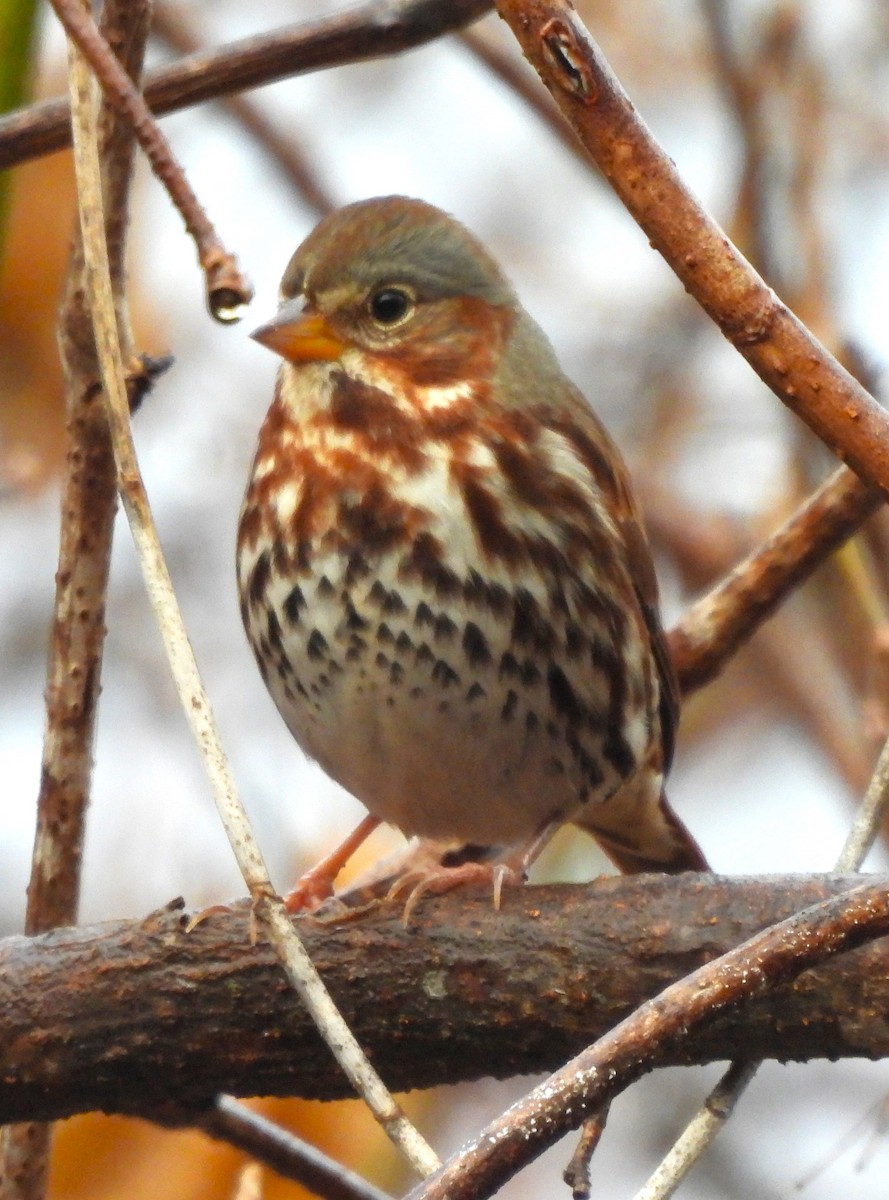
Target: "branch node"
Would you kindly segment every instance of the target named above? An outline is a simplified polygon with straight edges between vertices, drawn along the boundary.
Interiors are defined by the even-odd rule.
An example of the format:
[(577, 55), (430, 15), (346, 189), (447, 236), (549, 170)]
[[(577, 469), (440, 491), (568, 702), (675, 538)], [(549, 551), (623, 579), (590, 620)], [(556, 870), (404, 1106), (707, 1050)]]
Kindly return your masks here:
[(593, 74), (582, 53), (577, 52), (578, 35), (567, 22), (552, 17), (543, 27), (540, 32), (543, 53), (555, 74), (555, 81), (567, 92), (587, 103), (593, 103), (598, 97), (598, 91)]

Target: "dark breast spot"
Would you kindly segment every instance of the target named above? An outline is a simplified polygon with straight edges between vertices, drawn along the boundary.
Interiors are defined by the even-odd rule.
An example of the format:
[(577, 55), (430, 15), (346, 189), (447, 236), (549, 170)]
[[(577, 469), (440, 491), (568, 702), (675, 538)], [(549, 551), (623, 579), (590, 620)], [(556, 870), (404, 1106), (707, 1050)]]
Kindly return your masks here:
[(457, 633), (457, 627), (455, 623), (446, 613), (440, 612), (435, 619), (433, 629), (434, 636), (437, 640), (441, 640), (445, 639), (449, 640)]
[(302, 611), (306, 606), (306, 599), (301, 589), (297, 584), (289, 593), (284, 602), (284, 613), (287, 620), (291, 625), (298, 625), (300, 621), (300, 615)]
[(520, 588), (515, 592), (512, 638), (516, 645), (523, 645), (548, 654), (553, 650), (556, 640), (552, 625), (543, 614), (535, 598), (527, 589)]
[(430, 607), (425, 601), (420, 601), (417, 606), (415, 612), (415, 624), (421, 628), (426, 625), (434, 626), (434, 616)]
[(579, 699), (563, 671), (557, 664), (551, 664), (547, 673), (547, 682), (551, 701), (556, 712), (567, 718), (570, 724), (579, 725), (587, 715), (585, 707)]
[(424, 642), (417, 649), (415, 655), (415, 660), (418, 665), (427, 665), (435, 662), (435, 656), (428, 644)]
[(432, 678), (444, 688), (460, 683), (460, 677), (452, 667), (441, 659), (437, 659), (432, 671)]
[(368, 599), (380, 608), (385, 615), (394, 615), (406, 611), (406, 606), (400, 595), (393, 589), (388, 591), (380, 580), (375, 580), (368, 594)]
[(466, 602), (484, 610), (487, 610), (498, 616), (503, 616), (509, 611), (511, 604), (511, 597), (505, 586), (499, 583), (492, 583), (485, 580), (477, 570), (471, 570), (463, 585), (463, 597)]
[(457, 574), (444, 564), (443, 548), (439, 540), (429, 533), (425, 532), (417, 535), (413, 540), (410, 551), (403, 559), (399, 567), (399, 576), (404, 579), (417, 579), (439, 599), (451, 599), (461, 592), (461, 585)]
[(362, 631), (368, 628), (369, 623), (357, 610), (350, 597), (346, 596), (344, 600), (344, 607), (346, 615), (346, 625), (349, 630), (358, 631)]
[(520, 668), (517, 660), (513, 654), (509, 651), (505, 651), (501, 657), (499, 667), (499, 679), (517, 678), (520, 674)]
[(268, 614), (267, 625), (268, 639), (270, 646), (274, 648), (282, 655), (284, 650), (281, 626), (277, 615), (274, 610), (270, 610)]
[(477, 624), (470, 621), (465, 626), (462, 642), (463, 649), (471, 666), (486, 664), (491, 661), (491, 654), (486, 637)]
[(312, 631), (307, 643), (307, 654), (310, 659), (317, 661), (324, 659), (327, 655), (329, 650), (328, 643), (318, 629)]
[(612, 729), (602, 748), (603, 757), (607, 759), (622, 777), (628, 777), (636, 767), (636, 757), (620, 730)]
[(268, 550), (263, 550), (257, 558), (248, 578), (247, 594), (252, 605), (258, 605), (264, 598), (270, 575), (270, 554)]

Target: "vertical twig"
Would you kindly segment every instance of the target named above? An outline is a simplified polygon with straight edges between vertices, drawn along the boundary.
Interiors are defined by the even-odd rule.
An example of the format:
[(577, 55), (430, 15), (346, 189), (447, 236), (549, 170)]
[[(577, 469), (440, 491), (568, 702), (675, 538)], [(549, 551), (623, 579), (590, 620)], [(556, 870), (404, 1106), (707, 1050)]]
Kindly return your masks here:
[(420, 1176), (437, 1168), (439, 1159), (408, 1120), (375, 1072), (330, 997), (269, 880), (267, 869), (239, 798), (184, 625), (159, 541), (136, 457), (130, 421), (103, 226), (99, 163), (93, 108), (92, 76), (72, 41), (69, 77), (72, 100), (74, 157), (85, 264), (86, 291), (96, 343), (120, 491), (141, 566), (145, 585), (164, 643), (172, 676), (203, 762), (227, 834), (252, 897), (255, 916), (274, 947), (290, 981), (313, 1016), (319, 1030), (352, 1083), (389, 1136)]
[[(60, 343), (66, 379), (66, 453), (55, 604), (47, 669), (46, 712), (37, 817), (24, 931), (31, 936), (76, 921), (79, 900), (83, 838), (91, 784), (95, 721), (101, 681), (107, 583), (116, 503), (116, 469), (98, 382), (99, 372), (89, 315), (84, 300), (83, 255), (79, 237), (75, 242), (60, 319)], [(122, 283), (133, 150), (131, 131), (104, 104), (100, 116), (106, 223), (115, 307), (127, 358), (133, 353)], [(0, 1196), (5, 1200), (36, 1200), (45, 1195), (53, 1126), (31, 1122), (5, 1128), (0, 1153)], [(134, 79), (140, 75), (151, 15), (151, 1), (110, 0), (103, 14), (103, 27), (118, 49), (124, 67)]]
[(79, 0), (50, 0), (70, 40), (90, 64), (109, 104), (125, 117), (157, 177), (180, 213), (195, 244), (200, 264), (204, 272), (207, 301), (211, 314), (223, 323), (239, 320), (242, 308), (252, 299), (252, 289), (241, 273), (233, 256), (226, 250), (213, 225), (189, 183), (141, 92), (135, 88), (92, 19), (89, 8), (83, 8)]

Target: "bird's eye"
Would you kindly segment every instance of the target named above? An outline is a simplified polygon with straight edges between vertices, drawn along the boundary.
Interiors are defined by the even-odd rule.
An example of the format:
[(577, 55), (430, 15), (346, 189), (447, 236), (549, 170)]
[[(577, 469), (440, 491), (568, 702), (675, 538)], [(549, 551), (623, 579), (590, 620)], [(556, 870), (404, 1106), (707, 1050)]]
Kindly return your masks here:
[(384, 287), (372, 294), (369, 301), (369, 311), (374, 320), (384, 325), (394, 325), (405, 319), (411, 311), (413, 300), (410, 294), (401, 288), (391, 287)]

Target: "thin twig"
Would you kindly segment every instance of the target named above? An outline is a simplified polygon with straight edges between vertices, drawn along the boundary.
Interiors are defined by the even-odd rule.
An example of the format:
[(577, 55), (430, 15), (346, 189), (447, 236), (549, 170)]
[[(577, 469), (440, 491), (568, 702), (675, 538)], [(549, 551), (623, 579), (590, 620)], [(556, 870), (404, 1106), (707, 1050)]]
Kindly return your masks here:
[(671, 1196), (727, 1122), (743, 1093), (758, 1071), (761, 1062), (737, 1060), (733, 1062), (640, 1191), (636, 1195), (635, 1200), (652, 1200)]
[(223, 823), (254, 903), (254, 913), (278, 953), (286, 973), (345, 1072), (385, 1130), (418, 1173), (427, 1174), (439, 1160), (404, 1115), (367, 1060), (332, 1001), (287, 916), (282, 900), (273, 892), (263, 858), (237, 794), (208, 699), (203, 688), (159, 542), (135, 455), (114, 314), (102, 220), (102, 201), (89, 72), (77, 54), (71, 74), (75, 161), (88, 293), (118, 473), (118, 484), (143, 572), (144, 581), (166, 649), (171, 672), (202, 758)]
[(884, 934), (889, 928), (889, 892), (884, 885), (868, 883), (807, 909), (772, 927), (668, 987), (499, 1116), (434, 1175), (411, 1192), (408, 1200), (478, 1200), (491, 1195), (528, 1163), (650, 1069), (667, 1046), (683, 1040), (716, 1015), (790, 981), (820, 961)]
[(587, 149), (635, 220), (684, 285), (772, 391), (863, 479), (889, 493), (889, 415), (804, 326), (754, 270), (687, 188), (673, 163), (638, 116), (624, 90), (568, 0), (497, 0), (497, 7)]
[[(147, 74), (144, 97), (157, 116), (219, 97), (328, 67), (389, 56), (423, 45), (479, 18), (493, 7), (492, 0), (370, 0), (329, 17), (284, 27), (190, 56), (173, 65)], [(0, 119), (0, 169), (71, 145), (70, 107), (63, 99), (38, 104)]]
[(698, 690), (716, 676), (743, 643), (820, 564), (860, 528), (861, 524), (885, 502), (883, 492), (867, 486), (848, 468), (840, 468), (803, 503), (779, 529), (753, 551), (710, 592), (688, 608), (669, 636), (670, 649), (683, 693)]
[[(758, 1061), (737, 1060), (733, 1063), (673, 1145), (656, 1170), (636, 1196), (634, 1200), (667, 1200), (719, 1134), (760, 1066)], [(889, 739), (883, 747), (871, 780), (835, 866), (837, 872), (858, 871), (878, 834), (884, 817), (889, 809)]]
[(564, 1181), (571, 1189), (574, 1200), (590, 1200), (591, 1192), (590, 1168), (592, 1158), (604, 1132), (609, 1112), (609, 1106), (605, 1105), (602, 1109), (586, 1118), (583, 1124), (576, 1148), (563, 1174)]
[(219, 321), (237, 320), (241, 309), (252, 299), (252, 288), (240, 273), (233, 255), (226, 250), (188, 181), (143, 97), (119, 63), (89, 13), (78, 0), (50, 0), (68, 35), (90, 64), (108, 102), (119, 112), (126, 115), (132, 127), (133, 133), (146, 155), (154, 172), (183, 218), (188, 232), (195, 242), (200, 264), (204, 272), (208, 308)]
[[(286, 132), (268, 117), (258, 102), (239, 95), (230, 95), (222, 98), (223, 105), (253, 137), (285, 175), (305, 203), (320, 217), (336, 207), (336, 202), (321, 180), (293, 130), (294, 118), (289, 120)], [(155, 10), (152, 33), (181, 55), (201, 52), (203, 48), (196, 31), (179, 5), (161, 4)]]
[(326, 1200), (390, 1200), (389, 1196), (304, 1141), (229, 1096), (222, 1095), (217, 1097), (212, 1107), (196, 1117), (190, 1117), (189, 1122), (210, 1136), (238, 1148), (284, 1177), (294, 1181)]
[[(53, 623), (47, 664), (46, 711), (36, 825), (24, 929), (29, 936), (76, 922), (79, 903), (83, 843), (91, 785), (96, 718), (101, 681), (107, 586), (116, 503), (116, 472), (107, 421), (96, 385), (98, 366), (83, 291), (83, 254), (76, 238), (60, 318), (59, 342), (65, 370), (66, 406), (66, 450)], [(104, 104), (98, 118), (114, 300), (128, 360), (132, 345), (123, 287), (127, 202), (132, 174), (133, 144), (128, 130)], [(31, 1123), (5, 1126), (0, 1137), (0, 1194), (4, 1200), (38, 1200), (46, 1194), (53, 1126)], [(150, 22), (151, 0), (127, 5), (126, 35), (116, 41), (124, 68), (135, 78), (140, 74)], [(121, 2), (113, 0), (103, 8), (103, 27), (115, 27), (121, 16)]]

